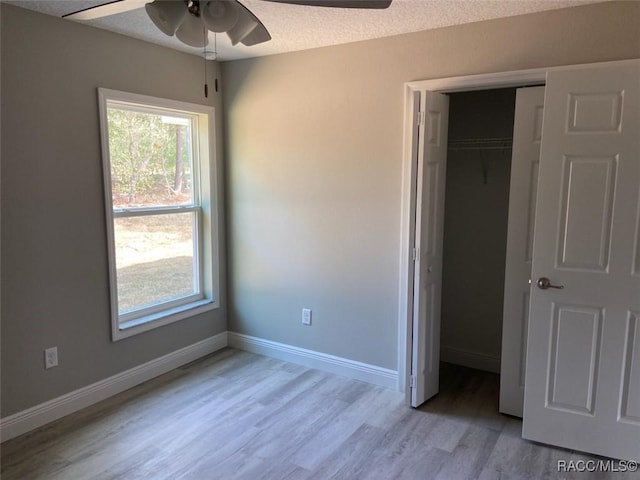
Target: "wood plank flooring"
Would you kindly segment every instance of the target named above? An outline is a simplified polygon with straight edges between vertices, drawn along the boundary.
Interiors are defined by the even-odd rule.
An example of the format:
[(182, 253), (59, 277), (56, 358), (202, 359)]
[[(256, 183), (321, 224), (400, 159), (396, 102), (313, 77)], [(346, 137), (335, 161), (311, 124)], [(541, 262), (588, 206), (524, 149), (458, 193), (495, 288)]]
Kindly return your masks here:
[(1, 445), (1, 480), (168, 479), (212, 480), (217, 479), (445, 479), (571, 479), (639, 478), (638, 474), (557, 473), (557, 460), (586, 460), (597, 458), (521, 440), (521, 420), (497, 413), (499, 376), (447, 364), (441, 366), (441, 393), (417, 410), (405, 406), (403, 395), (387, 389), (246, 352), (228, 348)]

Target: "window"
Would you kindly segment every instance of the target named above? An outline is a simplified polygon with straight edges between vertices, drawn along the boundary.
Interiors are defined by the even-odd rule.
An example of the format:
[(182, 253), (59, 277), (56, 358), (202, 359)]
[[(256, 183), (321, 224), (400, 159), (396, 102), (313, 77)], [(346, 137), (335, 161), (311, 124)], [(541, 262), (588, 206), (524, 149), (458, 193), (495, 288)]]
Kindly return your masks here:
[(216, 173), (213, 143), (213, 108), (104, 89), (99, 89), (107, 225), (109, 252), (112, 327), (114, 340), (170, 323), (217, 307), (218, 274)]

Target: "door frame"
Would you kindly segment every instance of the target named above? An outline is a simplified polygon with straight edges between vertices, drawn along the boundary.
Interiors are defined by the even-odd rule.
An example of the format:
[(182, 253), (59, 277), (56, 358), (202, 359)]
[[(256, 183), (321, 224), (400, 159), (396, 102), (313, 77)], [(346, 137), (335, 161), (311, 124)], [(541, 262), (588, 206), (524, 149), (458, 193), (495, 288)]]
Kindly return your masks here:
[(547, 72), (559, 70), (590, 68), (596, 66), (614, 66), (634, 63), (635, 59), (630, 60), (561, 66), (443, 78), (409, 82), (404, 84), (404, 126), (402, 172), (399, 284), (398, 341), (398, 382), (397, 389), (405, 394), (405, 402), (410, 405), (411, 398), (410, 379), (411, 373), (413, 304), (414, 261), (413, 254), (415, 240), (417, 185), (417, 177), (419, 157), (418, 153), (419, 145), (418, 133), (420, 124), (419, 101), (421, 94), (426, 91), (446, 93), (546, 84)]

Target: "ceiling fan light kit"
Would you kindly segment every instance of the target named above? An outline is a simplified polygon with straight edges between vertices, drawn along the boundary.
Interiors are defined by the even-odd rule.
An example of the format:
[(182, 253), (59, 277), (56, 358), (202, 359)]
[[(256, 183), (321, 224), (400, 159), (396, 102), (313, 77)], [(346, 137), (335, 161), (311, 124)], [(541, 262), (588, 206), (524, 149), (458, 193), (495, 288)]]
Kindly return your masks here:
[(187, 10), (182, 2), (164, 1), (155, 0), (151, 3), (147, 3), (145, 6), (146, 13), (159, 30), (169, 36), (173, 36), (178, 28), (182, 23), (187, 12)]
[(185, 44), (194, 47), (205, 47), (208, 43), (208, 39), (204, 25), (199, 17), (191, 14), (190, 15), (186, 15), (176, 32), (176, 37)]
[(244, 36), (241, 41), (245, 46), (251, 46), (259, 44), (270, 40), (271, 38), (268, 32), (264, 29), (258, 28), (253, 28), (251, 32)]
[(218, 33), (226, 32), (234, 26), (238, 20), (239, 14), (239, 9), (234, 1), (218, 0), (210, 0), (202, 9), (202, 18), (205, 25), (209, 30)]
[(259, 22), (249, 11), (242, 11), (237, 22), (230, 30), (226, 32), (233, 46), (240, 42), (254, 30), (258, 26)]
[(242, 41), (256, 30), (261, 31), (252, 36), (251, 45), (270, 40), (271, 38), (267, 30), (251, 12), (235, 0), (156, 0), (144, 6), (149, 17), (162, 32), (169, 36), (175, 35), (181, 42), (194, 47), (205, 47), (208, 43), (207, 30), (217, 33), (227, 32), (233, 46)]

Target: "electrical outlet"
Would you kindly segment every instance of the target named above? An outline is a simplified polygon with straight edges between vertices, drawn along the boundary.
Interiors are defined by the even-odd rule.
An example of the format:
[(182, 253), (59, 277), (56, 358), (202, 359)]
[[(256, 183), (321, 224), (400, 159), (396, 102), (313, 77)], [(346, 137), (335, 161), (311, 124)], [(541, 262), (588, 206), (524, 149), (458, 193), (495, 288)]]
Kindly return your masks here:
[(311, 324), (312, 310), (308, 308), (303, 308), (302, 311), (302, 324), (310, 326)]
[(52, 347), (44, 350), (45, 368), (47, 369), (58, 366), (58, 354), (57, 347)]

